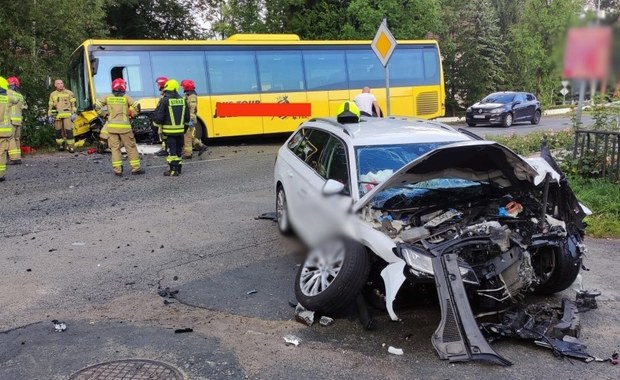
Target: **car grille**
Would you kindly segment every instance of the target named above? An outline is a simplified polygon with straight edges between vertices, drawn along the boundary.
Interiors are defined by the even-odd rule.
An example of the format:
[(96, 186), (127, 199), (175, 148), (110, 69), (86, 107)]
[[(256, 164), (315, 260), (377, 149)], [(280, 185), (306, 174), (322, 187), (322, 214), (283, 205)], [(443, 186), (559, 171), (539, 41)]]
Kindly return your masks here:
[(434, 114), (438, 112), (439, 105), (438, 96), (437, 92), (423, 92), (417, 95), (416, 102), (416, 110), (417, 116)]

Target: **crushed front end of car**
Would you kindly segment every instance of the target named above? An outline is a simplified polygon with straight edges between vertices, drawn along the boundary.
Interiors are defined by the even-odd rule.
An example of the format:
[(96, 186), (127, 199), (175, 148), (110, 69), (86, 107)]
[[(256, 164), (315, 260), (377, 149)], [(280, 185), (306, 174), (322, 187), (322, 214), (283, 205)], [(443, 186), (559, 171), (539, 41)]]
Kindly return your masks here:
[[(385, 284), (386, 307), (392, 319), (397, 320), (392, 304), (402, 283), (435, 283), (441, 308), (441, 323), (431, 340), (440, 357), (451, 361), (488, 360), (504, 365), (511, 363), (492, 351), (479, 328), (475, 317), (509, 309), (524, 298), (525, 294), (534, 292), (549, 294), (567, 289), (578, 275), (586, 249), (583, 243), (584, 230), (583, 219), (587, 210), (579, 204), (563, 175), (545, 147), (540, 158), (524, 159), (502, 145), (486, 141), (471, 141), (442, 146), (410, 163), (365, 195), (357, 205), (358, 214), (369, 227), (384, 234), (392, 243), (390, 249), (397, 260), (388, 260), (381, 274)], [(385, 245), (371, 248), (380, 257), (386, 258)]]

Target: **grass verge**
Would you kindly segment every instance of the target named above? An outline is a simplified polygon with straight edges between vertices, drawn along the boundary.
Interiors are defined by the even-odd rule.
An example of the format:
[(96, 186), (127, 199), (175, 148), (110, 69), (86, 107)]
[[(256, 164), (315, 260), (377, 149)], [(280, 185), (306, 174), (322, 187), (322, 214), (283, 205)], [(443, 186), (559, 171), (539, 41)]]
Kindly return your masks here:
[(581, 177), (573, 176), (569, 178), (571, 186), (579, 200), (585, 205), (592, 210), (593, 214), (585, 219), (587, 226), (586, 231), (588, 235), (599, 238), (603, 237), (620, 238), (620, 186), (615, 183), (598, 179), (585, 179)]

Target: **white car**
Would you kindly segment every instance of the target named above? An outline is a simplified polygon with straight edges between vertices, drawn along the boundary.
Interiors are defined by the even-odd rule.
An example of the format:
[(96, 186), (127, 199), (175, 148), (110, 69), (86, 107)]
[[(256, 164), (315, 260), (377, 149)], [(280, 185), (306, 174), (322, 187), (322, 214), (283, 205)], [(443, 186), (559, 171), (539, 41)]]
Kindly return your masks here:
[[(392, 303), (403, 284), (436, 283), (442, 310), (442, 331), (460, 331), (455, 321), (464, 321), (474, 311), (504, 310), (528, 292), (553, 293), (567, 289), (578, 276), (584, 251), (582, 220), (587, 210), (580, 205), (546, 149), (544, 157), (525, 159), (501, 145), (433, 121), (405, 118), (362, 118), (359, 123), (341, 124), (335, 119), (313, 119), (303, 123), (279, 150), (275, 165), (276, 210), (281, 233), (295, 232), (311, 249), (296, 278), (295, 289), (298, 301), (307, 308), (328, 315), (339, 314), (353, 303), (369, 280), (369, 273), (381, 273), (382, 283), (377, 289), (391, 318), (397, 320)], [(434, 334), (433, 342), (441, 357), (453, 359), (467, 352), (465, 340), (458, 349), (446, 334)], [(475, 340), (467, 330), (469, 341)]]

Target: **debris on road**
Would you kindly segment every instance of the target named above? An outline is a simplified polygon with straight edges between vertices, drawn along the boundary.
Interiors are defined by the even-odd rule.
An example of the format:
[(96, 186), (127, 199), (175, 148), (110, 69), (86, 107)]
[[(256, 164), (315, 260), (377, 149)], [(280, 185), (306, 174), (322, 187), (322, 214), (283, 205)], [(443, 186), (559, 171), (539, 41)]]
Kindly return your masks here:
[(301, 343), (301, 339), (293, 335), (287, 335), (283, 337), (284, 340), (287, 345), (292, 345), (297, 346)]
[(277, 222), (277, 216), (276, 212), (269, 212), (261, 214), (259, 216), (255, 217), (255, 220), (265, 219), (267, 220), (271, 220), (275, 222)]
[(158, 293), (161, 297), (166, 298), (175, 298), (176, 296), (179, 292), (179, 290), (172, 290), (168, 287), (163, 288), (159, 287), (158, 288)]
[(85, 244), (85, 242), (74, 242), (73, 241), (72, 246), (84, 246)]
[(326, 316), (321, 316), (320, 320), (319, 321), (320, 325), (325, 326), (329, 326), (333, 324), (334, 323), (334, 319)]
[(389, 346), (388, 348), (388, 352), (395, 355), (403, 355), (404, 353), (402, 349), (393, 347), (394, 346)]
[(255, 289), (253, 289), (249, 291), (245, 294), (249, 295), (256, 294), (258, 291)]
[(56, 320), (52, 320), (53, 325), (54, 323), (55, 332), (62, 332), (66, 330), (67, 328), (66, 323), (61, 321)]
[(288, 302), (289, 306), (296, 308), (298, 304), (298, 302), (290, 300)]
[(537, 345), (551, 349), (554, 355), (561, 358), (570, 357), (590, 362), (597, 359), (587, 352), (587, 346), (579, 340), (580, 328), (580, 313), (597, 308), (596, 299), (601, 293), (597, 291), (577, 291), (575, 302), (563, 298), (561, 307), (553, 307), (545, 303), (539, 303), (513, 308), (501, 314), (499, 323), (481, 323), (480, 328), (487, 338), (493, 340), (503, 337), (512, 337), (531, 340)]
[(308, 326), (312, 326), (314, 322), (314, 316), (315, 312), (306, 309), (300, 304), (299, 303), (296, 307), (295, 312), (295, 320)]
[(193, 332), (193, 329), (191, 328), (182, 328), (178, 329), (176, 329), (175, 328), (174, 333), (188, 333)]

